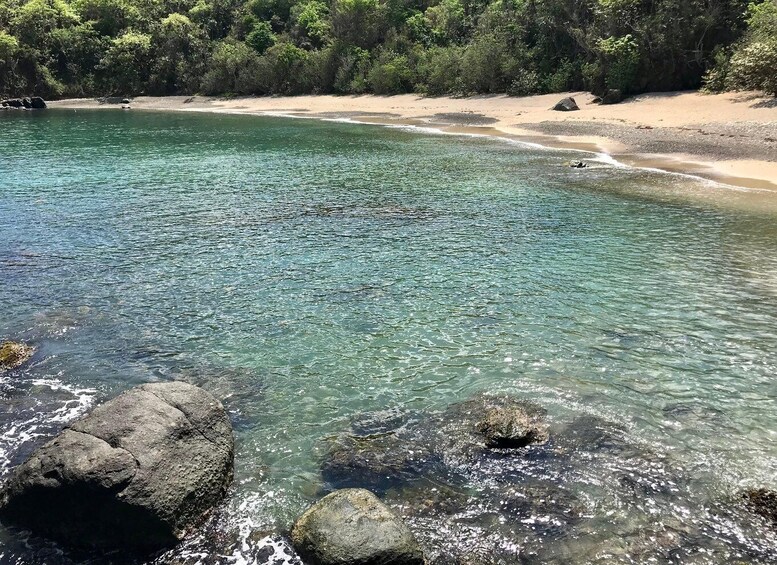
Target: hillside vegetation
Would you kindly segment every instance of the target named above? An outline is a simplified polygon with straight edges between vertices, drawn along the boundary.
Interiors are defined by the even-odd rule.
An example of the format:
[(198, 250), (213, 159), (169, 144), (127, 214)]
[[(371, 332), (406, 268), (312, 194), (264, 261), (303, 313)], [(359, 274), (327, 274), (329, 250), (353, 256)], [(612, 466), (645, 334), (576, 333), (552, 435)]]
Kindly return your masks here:
[(0, 95), (40, 94), (47, 97), (150, 94), (391, 93), (416, 92), (432, 95), (506, 92), (514, 95), (584, 89), (595, 92), (615, 88), (627, 93), (698, 88), (706, 81), (711, 89), (758, 88), (777, 94), (777, 0), (442, 0), (0, 0)]

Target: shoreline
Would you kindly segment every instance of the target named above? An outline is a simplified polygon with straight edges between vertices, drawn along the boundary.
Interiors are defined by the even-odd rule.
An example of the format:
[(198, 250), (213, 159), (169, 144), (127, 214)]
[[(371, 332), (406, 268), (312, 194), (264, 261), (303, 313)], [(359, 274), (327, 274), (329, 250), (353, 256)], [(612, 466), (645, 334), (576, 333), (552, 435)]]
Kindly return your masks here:
[[(578, 92), (569, 94), (577, 100), (580, 111), (558, 112), (549, 109), (565, 94), (540, 95), (520, 98), (494, 95), (459, 98), (441, 97), (429, 98), (411, 94), (391, 96), (361, 95), (357, 96), (313, 95), (282, 97), (244, 97), (228, 99), (197, 96), (139, 97), (132, 100), (132, 108), (161, 111), (184, 111), (342, 120), (365, 124), (427, 128), (450, 134), (492, 136), (550, 148), (582, 151), (605, 155), (623, 165), (693, 176), (738, 188), (777, 191), (777, 99), (750, 92), (717, 94), (690, 92), (643, 94), (616, 105), (591, 105), (592, 94)], [(118, 104), (102, 104), (94, 99), (70, 99), (50, 102), (50, 108), (71, 109), (121, 109)]]

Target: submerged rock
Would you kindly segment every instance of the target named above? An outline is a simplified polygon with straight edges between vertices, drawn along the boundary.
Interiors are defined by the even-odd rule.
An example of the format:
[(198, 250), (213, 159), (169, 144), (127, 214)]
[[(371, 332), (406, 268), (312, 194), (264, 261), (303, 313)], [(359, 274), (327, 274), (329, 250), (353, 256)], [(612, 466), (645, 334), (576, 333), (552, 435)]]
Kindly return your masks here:
[(337, 488), (356, 487), (366, 487), (381, 493), (397, 484), (408, 483), (440, 472), (442, 463), (440, 456), (428, 446), (421, 443), (409, 442), (393, 433), (386, 433), (365, 437), (342, 435), (331, 447), (321, 467), (322, 478), (330, 485)]
[(777, 527), (777, 492), (771, 491), (762, 488), (760, 489), (752, 489), (745, 492), (743, 496), (747, 505), (750, 510), (758, 514), (771, 521), (774, 526)]
[(561, 100), (553, 106), (552, 110), (557, 111), (575, 111), (580, 110), (574, 98), (570, 97), (566, 97)]
[(56, 438), (35, 451), (26, 462), (15, 468), (0, 492), (0, 517), (5, 523), (18, 525), (71, 546), (107, 548), (147, 551), (173, 545), (202, 520), (209, 510), (222, 499), (232, 478), (234, 444), (230, 422), (221, 403), (205, 391), (186, 383), (170, 382), (136, 387), (97, 407), (86, 417), (71, 424)]
[(315, 565), (424, 565), (423, 552), (410, 530), (399, 517), (370, 492), (362, 489), (344, 489), (326, 496), (306, 511), (295, 523), (291, 532), (292, 544), (306, 562)]
[(576, 168), (580, 169), (588, 167), (586, 166), (588, 165), (584, 162), (579, 160), (572, 160), (574, 161), (570, 161), (569, 166), (572, 168)]
[(524, 405), (512, 405), (488, 409), (484, 417), (478, 424), (478, 430), (484, 435), (486, 447), (495, 448), (518, 448), (533, 444), (545, 443), (548, 439), (547, 427), (536, 414), (530, 414)]
[(33, 347), (22, 343), (10, 341), (0, 343), (0, 373), (17, 367), (23, 364), (31, 358), (35, 351)]
[(479, 450), (484, 447), (489, 449), (498, 448), (514, 449), (545, 443), (549, 438), (547, 426), (544, 421), (546, 414), (545, 410), (532, 402), (508, 395), (495, 395), (479, 394), (466, 401), (449, 406), (439, 420), (441, 429), (448, 438), (452, 456), (457, 452), (462, 455), (478, 455)]

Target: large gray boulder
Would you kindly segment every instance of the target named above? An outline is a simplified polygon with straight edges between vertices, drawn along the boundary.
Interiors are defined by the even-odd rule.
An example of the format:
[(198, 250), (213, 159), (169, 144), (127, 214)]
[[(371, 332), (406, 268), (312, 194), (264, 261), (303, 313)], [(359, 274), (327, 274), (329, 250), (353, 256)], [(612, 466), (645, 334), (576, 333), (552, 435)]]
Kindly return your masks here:
[(373, 494), (363, 489), (343, 489), (326, 496), (310, 508), (297, 520), (292, 529), (291, 536), (293, 547), (309, 565), (424, 565), (423, 553), (408, 526)]
[(69, 545), (148, 551), (175, 544), (192, 528), (197, 526), (212, 507), (222, 499), (232, 478), (234, 445), (231, 424), (222, 404), (203, 389), (184, 383), (175, 382), (143, 385), (130, 390), (94, 409), (91, 414), (67, 427), (59, 436), (34, 452), (28, 460), (14, 470), (0, 492), (0, 518), (6, 523), (21, 526)]

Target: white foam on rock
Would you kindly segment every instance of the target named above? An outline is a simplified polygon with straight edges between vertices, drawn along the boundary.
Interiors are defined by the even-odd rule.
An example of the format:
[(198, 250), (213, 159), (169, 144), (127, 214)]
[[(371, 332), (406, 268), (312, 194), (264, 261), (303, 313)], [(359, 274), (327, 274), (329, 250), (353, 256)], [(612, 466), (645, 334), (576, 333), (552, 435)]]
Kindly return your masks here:
[[(84, 414), (93, 405), (97, 389), (67, 385), (58, 378), (41, 378), (28, 380), (4, 377), (0, 379), (0, 387), (22, 396), (27, 402), (23, 409), (12, 413), (9, 421), (0, 432), (0, 477), (5, 476), (10, 469), (14, 454), (26, 443), (44, 438), (52, 438), (63, 426)], [(40, 400), (47, 395), (29, 391), (21, 392), (23, 388), (48, 388), (52, 393), (50, 399)]]

